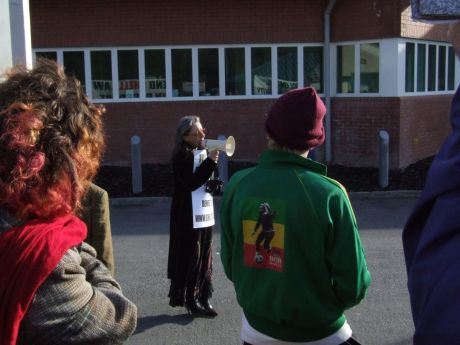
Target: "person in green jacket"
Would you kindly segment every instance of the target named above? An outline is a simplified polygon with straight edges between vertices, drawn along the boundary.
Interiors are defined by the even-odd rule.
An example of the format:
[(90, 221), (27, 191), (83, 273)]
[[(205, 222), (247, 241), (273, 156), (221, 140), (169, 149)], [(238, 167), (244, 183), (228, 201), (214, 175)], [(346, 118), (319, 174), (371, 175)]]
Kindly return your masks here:
[(291, 90), (278, 99), (271, 108), (266, 118), (265, 127), (268, 140), (268, 150), (262, 153), (258, 165), (235, 173), (225, 189), (221, 207), (221, 258), (226, 276), (233, 282), (238, 302), (243, 310), (241, 337), (245, 344), (309, 344), (320, 345), (359, 344), (352, 336), (352, 332), (344, 314), (345, 310), (359, 304), (365, 296), (371, 280), (359, 234), (356, 219), (346, 191), (340, 183), (326, 176), (326, 166), (307, 158), (310, 150), (322, 144), (325, 136), (323, 122), (326, 111), (324, 104), (312, 87)]

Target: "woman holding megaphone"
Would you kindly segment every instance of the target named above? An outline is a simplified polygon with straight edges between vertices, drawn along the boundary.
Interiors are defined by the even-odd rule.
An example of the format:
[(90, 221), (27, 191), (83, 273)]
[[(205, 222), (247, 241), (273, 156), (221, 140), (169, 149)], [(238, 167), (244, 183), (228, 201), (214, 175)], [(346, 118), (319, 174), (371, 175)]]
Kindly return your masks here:
[(205, 183), (211, 176), (217, 166), (219, 151), (216, 149), (207, 151), (202, 145), (205, 135), (205, 131), (198, 116), (190, 115), (181, 118), (176, 129), (175, 144), (172, 155), (173, 181), (174, 185), (170, 216), (170, 237), (168, 263), (168, 278), (170, 279), (169, 304), (174, 307), (183, 305), (191, 315), (214, 317), (218, 315), (209, 301), (213, 292), (212, 281), (212, 234), (214, 222), (214, 213), (212, 196), (205, 188)]

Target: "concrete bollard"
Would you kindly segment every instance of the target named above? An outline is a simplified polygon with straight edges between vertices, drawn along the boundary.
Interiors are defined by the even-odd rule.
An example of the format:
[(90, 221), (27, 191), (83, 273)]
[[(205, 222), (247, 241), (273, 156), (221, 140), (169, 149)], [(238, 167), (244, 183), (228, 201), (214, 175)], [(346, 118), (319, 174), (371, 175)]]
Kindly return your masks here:
[[(224, 182), (223, 189), (224, 189), (226, 184), (228, 181), (228, 159), (227, 155), (223, 152), (220, 152), (219, 156), (218, 165), (218, 174), (220, 179)], [(223, 135), (219, 135), (217, 139), (220, 140), (226, 140), (227, 138)]]
[(387, 187), (389, 183), (389, 136), (388, 132), (384, 130), (380, 130), (379, 133), (379, 187), (383, 188)]
[(131, 155), (132, 177), (132, 191), (135, 195), (142, 192), (142, 172), (141, 149), (141, 138), (136, 135), (131, 137)]

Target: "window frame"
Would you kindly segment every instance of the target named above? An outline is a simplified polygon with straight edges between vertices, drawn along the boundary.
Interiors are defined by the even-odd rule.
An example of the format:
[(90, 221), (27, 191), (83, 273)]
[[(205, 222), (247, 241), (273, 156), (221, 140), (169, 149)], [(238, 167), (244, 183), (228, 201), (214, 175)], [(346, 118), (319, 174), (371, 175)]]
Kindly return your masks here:
[[(410, 39), (402, 40), (402, 47), (404, 51), (404, 70), (403, 76), (404, 80), (403, 91), (404, 89), (403, 96), (410, 96), (429, 95), (438, 94), (451, 94), (455, 92), (458, 85), (459, 63), (459, 58), (454, 55), (454, 60), (452, 65), (449, 65), (449, 52), (453, 49), (451, 44), (448, 42), (439, 42), (423, 40)], [(414, 91), (407, 91), (406, 88), (405, 79), (407, 75), (406, 50), (408, 44), (413, 44), (415, 48), (414, 51), (413, 63), (414, 83)], [(420, 73), (423, 78), (424, 90), (419, 89), (419, 73), (418, 65), (420, 61), (419, 56), (420, 51), (419, 46), (424, 45), (424, 51), (420, 52), (424, 55), (424, 73)], [(439, 89), (439, 71), (443, 69), (440, 67), (440, 56), (441, 46), (444, 50), (444, 89)], [(430, 66), (431, 61), (430, 54), (430, 48), (431, 46), (434, 54), (434, 65)], [(453, 88), (449, 90), (449, 82), (453, 77), (454, 83)], [(434, 90), (430, 90), (430, 80), (432, 80), (434, 84)], [(432, 68), (434, 75), (430, 78), (430, 68)], [(454, 71), (449, 70), (453, 67)]]
[[(382, 95), (382, 62), (383, 58), (382, 53), (382, 40), (364, 40), (360, 41), (356, 41), (338, 42), (333, 45), (333, 54), (334, 58), (331, 62), (331, 90), (334, 90), (334, 97), (377, 97)], [(361, 46), (366, 44), (378, 44), (379, 50), (378, 58), (379, 60), (379, 68), (378, 70), (379, 76), (378, 80), (379, 82), (378, 92), (361, 92)], [(353, 46), (354, 50), (354, 61), (353, 92), (343, 93), (345, 92), (338, 92), (337, 85), (337, 81), (339, 77), (337, 72), (338, 70), (338, 46)]]
[[(178, 101), (232, 99), (271, 99), (279, 97), (278, 90), (278, 69), (277, 53), (279, 48), (295, 47), (297, 51), (297, 78), (299, 87), (304, 87), (304, 62), (303, 52), (305, 47), (322, 47), (323, 60), (321, 86), (325, 90), (324, 57), (324, 43), (302, 43), (268, 44), (261, 43), (259, 44), (192, 45), (158, 46), (140, 46), (134, 47), (130, 46), (77, 48), (41, 48), (33, 49), (33, 57), (35, 62), (37, 53), (44, 52), (56, 52), (58, 64), (63, 64), (63, 52), (78, 51), (83, 51), (84, 55), (85, 81), (85, 88), (92, 101), (96, 102), (113, 103)], [(172, 78), (172, 66), (171, 53), (173, 49), (192, 49), (192, 72), (193, 94), (189, 96), (173, 97)], [(91, 80), (91, 55), (92, 51), (110, 51), (112, 67), (112, 98), (92, 98), (93, 91)], [(119, 98), (118, 54), (119, 50), (137, 50), (139, 83), (139, 97), (131, 98)], [(166, 97), (146, 97), (145, 74), (145, 50), (163, 50), (165, 55)], [(199, 88), (198, 49), (208, 49), (216, 47), (218, 52), (219, 86), (219, 94), (212, 96), (199, 96)], [(251, 88), (251, 73), (251, 48), (269, 48), (271, 53), (271, 71), (272, 85), (270, 94), (253, 95)], [(225, 95), (225, 48), (240, 48), (244, 49), (245, 71), (245, 94), (239, 95)]]

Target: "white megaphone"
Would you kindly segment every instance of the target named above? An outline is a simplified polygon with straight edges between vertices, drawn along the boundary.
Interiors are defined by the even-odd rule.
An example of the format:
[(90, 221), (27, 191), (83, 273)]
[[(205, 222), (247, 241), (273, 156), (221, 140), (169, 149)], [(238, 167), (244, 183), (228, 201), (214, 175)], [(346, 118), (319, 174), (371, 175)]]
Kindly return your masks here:
[(202, 143), (202, 147), (209, 150), (209, 151), (218, 150), (223, 151), (228, 155), (226, 156), (231, 156), (234, 154), (235, 148), (235, 140), (233, 136), (229, 136), (226, 140), (219, 140), (203, 139)]

